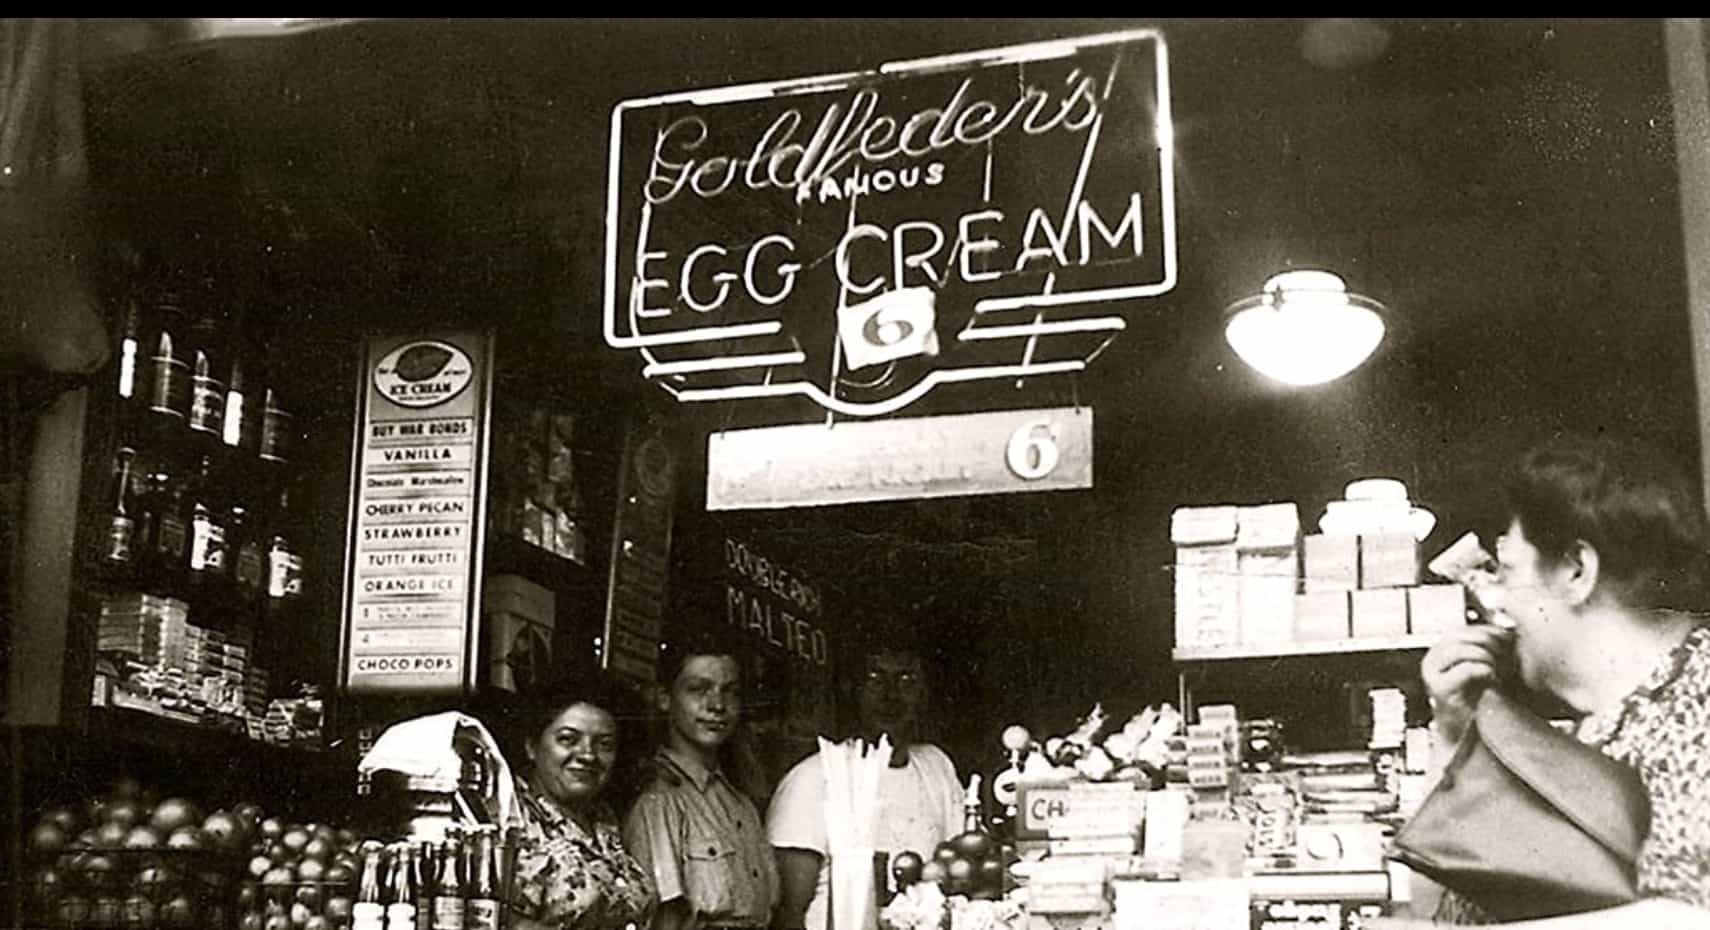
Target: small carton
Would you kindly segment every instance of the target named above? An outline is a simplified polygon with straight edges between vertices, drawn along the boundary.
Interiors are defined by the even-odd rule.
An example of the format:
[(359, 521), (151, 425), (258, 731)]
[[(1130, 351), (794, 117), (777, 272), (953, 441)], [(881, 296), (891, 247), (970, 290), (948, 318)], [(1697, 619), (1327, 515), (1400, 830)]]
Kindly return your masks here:
[(1347, 589), (1303, 593), (1296, 596), (1294, 615), (1294, 638), (1298, 641), (1315, 641), (1348, 639), (1352, 634), (1350, 612), (1350, 593)]
[(1409, 533), (1384, 533), (1359, 537), (1360, 567), (1360, 588), (1400, 587), (1418, 584), (1421, 579), (1417, 541)]
[(1273, 645), (1288, 643), (1293, 636), (1293, 619), (1297, 569), (1295, 548), (1270, 550), (1242, 550), (1238, 552), (1240, 632), (1240, 641), (1245, 644)]
[(1467, 607), (1464, 587), (1458, 584), (1437, 584), (1407, 588), (1410, 632), (1416, 634), (1439, 634), (1451, 631), (1465, 624)]
[(1360, 589), (1350, 593), (1351, 605), (1351, 631), (1354, 638), (1391, 638), (1405, 635), (1408, 630), (1407, 612), (1408, 599), (1406, 590), (1401, 588)]
[(1348, 535), (1313, 534), (1302, 538), (1302, 560), (1303, 590), (1309, 593), (1352, 590), (1359, 587), (1359, 537)]

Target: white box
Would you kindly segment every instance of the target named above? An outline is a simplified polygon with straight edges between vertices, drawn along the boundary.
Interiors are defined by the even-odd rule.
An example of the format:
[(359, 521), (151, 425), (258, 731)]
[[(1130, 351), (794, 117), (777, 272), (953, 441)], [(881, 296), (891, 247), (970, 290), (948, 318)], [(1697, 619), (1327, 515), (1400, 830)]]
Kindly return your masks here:
[(1359, 587), (1359, 537), (1343, 535), (1315, 534), (1302, 537), (1302, 589), (1308, 593), (1327, 591), (1348, 591)]
[(1466, 605), (1465, 590), (1460, 584), (1421, 585), (1407, 589), (1410, 632), (1417, 634), (1439, 634), (1448, 632), (1466, 624)]
[(1351, 605), (1351, 630), (1354, 638), (1391, 638), (1405, 635), (1408, 629), (1407, 618), (1408, 599), (1406, 590), (1401, 588), (1382, 588), (1376, 589), (1358, 590), (1350, 593)]
[(1178, 547), (1176, 551), (1175, 580), (1175, 643), (1178, 648), (1202, 648), (1234, 645), (1239, 642), (1240, 628), (1238, 562), (1237, 551), (1233, 544)]
[(1298, 542), (1300, 526), (1298, 506), (1291, 502), (1239, 507), (1236, 544), (1240, 550), (1295, 548)]
[(1238, 554), (1240, 621), (1240, 642), (1244, 644), (1266, 645), (1287, 644), (1293, 637), (1294, 601), (1297, 584), (1297, 554), (1294, 548), (1269, 550), (1240, 550)]
[(1294, 616), (1294, 638), (1298, 641), (1318, 641), (1347, 639), (1352, 635), (1350, 613), (1350, 592), (1345, 589), (1304, 593), (1296, 596)]
[(1400, 587), (1419, 584), (1420, 568), (1417, 542), (1410, 533), (1386, 533), (1359, 537), (1360, 561), (1360, 588)]
[(1171, 523), (1171, 541), (1178, 546), (1196, 546), (1232, 543), (1236, 540), (1239, 508), (1232, 505), (1181, 507), (1172, 512)]

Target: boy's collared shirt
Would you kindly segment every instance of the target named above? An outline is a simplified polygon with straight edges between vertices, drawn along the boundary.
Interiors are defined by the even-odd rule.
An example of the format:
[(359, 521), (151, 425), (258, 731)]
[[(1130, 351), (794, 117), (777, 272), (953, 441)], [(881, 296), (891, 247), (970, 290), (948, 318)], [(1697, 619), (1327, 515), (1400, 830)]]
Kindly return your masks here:
[(655, 755), (656, 776), (637, 800), (625, 824), (625, 844), (654, 878), (662, 904), (680, 896), (688, 901), (695, 916), (692, 925), (764, 927), (769, 924), (778, 889), (775, 863), (759, 810), (716, 769), (709, 769), (697, 759), (665, 746)]

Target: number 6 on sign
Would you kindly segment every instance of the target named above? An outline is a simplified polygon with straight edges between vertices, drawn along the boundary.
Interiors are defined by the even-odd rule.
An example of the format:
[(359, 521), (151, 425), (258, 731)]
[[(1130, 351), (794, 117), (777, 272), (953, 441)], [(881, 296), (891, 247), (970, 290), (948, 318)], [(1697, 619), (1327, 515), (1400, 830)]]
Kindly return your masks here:
[(1059, 462), (1060, 452), (1056, 441), (1057, 431), (1050, 421), (1041, 420), (1027, 423), (1016, 429), (1011, 435), (1006, 447), (1006, 462), (1011, 472), (1024, 480), (1039, 480), (1051, 474)]

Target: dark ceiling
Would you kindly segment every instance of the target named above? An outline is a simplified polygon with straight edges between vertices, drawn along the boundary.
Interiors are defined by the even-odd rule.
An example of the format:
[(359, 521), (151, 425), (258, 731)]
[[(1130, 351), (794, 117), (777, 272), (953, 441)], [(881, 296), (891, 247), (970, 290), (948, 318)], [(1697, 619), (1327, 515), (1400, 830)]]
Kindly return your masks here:
[[(119, 228), (135, 241), (220, 268), (260, 306), (287, 292), (291, 338), (334, 351), (353, 327), (472, 317), (493, 320), (553, 378), (584, 371), (613, 391), (641, 391), (637, 361), (598, 344), (599, 248), (607, 122), (614, 102), (658, 92), (874, 67), (883, 61), (1141, 26), (1160, 26), (1169, 45), (1176, 131), (1181, 285), (1132, 311), (1129, 328), (1081, 379), (935, 398), (916, 411), (1085, 402), (1096, 410), (1096, 490), (731, 516), (715, 526), (764, 535), (849, 597), (921, 612), (954, 636), (1026, 637), (1048, 618), (1076, 617), (1059, 652), (1103, 682), (1140, 678), (1158, 695), (1169, 640), (1168, 511), (1179, 504), (1297, 500), (1309, 522), (1354, 477), (1398, 475), (1445, 517), (1429, 546), (1441, 546), (1480, 517), (1487, 470), (1523, 444), (1558, 428), (1640, 434), (1695, 462), (1698, 450), (1663, 25), (1641, 20), (870, 20), (374, 21), (282, 38), (189, 45), (111, 60), (90, 82), (93, 168)], [(1323, 263), (1393, 309), (1390, 338), (1367, 365), (1331, 386), (1283, 392), (1249, 373), (1220, 340), (1219, 309), (1278, 269)], [(698, 428), (816, 420), (813, 408), (687, 409)], [(337, 392), (336, 381), (306, 373), (302, 391)], [(1020, 674), (1014, 661), (991, 649), (992, 673)]]

